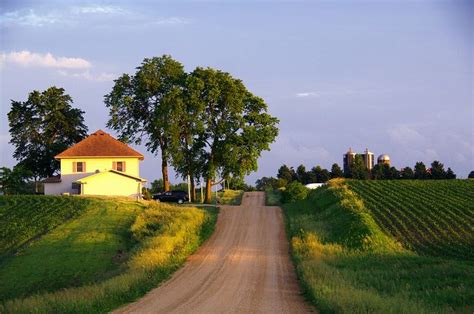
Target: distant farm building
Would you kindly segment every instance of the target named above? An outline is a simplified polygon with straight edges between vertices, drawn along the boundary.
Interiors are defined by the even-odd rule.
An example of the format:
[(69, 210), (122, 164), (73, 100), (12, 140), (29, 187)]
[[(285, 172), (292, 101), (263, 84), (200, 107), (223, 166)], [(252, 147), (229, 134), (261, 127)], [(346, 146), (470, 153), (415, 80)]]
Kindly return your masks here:
[[(348, 152), (343, 155), (343, 169), (344, 173), (350, 173), (350, 167), (354, 161), (356, 156), (360, 156), (361, 157), (366, 168), (370, 171), (374, 166), (374, 153), (371, 152), (366, 148), (365, 152), (361, 154), (358, 154), (353, 151), (352, 148), (349, 148)], [(386, 164), (390, 165), (390, 158), (387, 154), (383, 154), (378, 157), (377, 162), (379, 164)]]

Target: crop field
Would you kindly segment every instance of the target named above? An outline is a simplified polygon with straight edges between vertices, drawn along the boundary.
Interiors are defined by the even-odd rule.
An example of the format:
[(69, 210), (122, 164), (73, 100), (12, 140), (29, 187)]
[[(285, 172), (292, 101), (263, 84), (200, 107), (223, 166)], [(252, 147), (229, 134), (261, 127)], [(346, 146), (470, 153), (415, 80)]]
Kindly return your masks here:
[(382, 230), (393, 237), (407, 248), (426, 255), (455, 257), (474, 260), (474, 180), (447, 180), (437, 181), (431, 180), (427, 181), (409, 180), (383, 180), (379, 181), (348, 181), (349, 188), (357, 193), (364, 202), (367, 209), (372, 213), (374, 218)]
[[(30, 212), (23, 207), (23, 216), (13, 215), (18, 221), (22, 221), (22, 227), (41, 230), (46, 221), (50, 224), (54, 221), (55, 228), (28, 244), (13, 255), (7, 256), (2, 260), (0, 270), (0, 300), (23, 297), (40, 292), (54, 291), (58, 289), (81, 285), (105, 279), (115, 274), (119, 269), (126, 258), (131, 244), (127, 237), (128, 230), (138, 214), (142, 211), (145, 206), (139, 202), (131, 201), (88, 199), (73, 197), (59, 197), (23, 196), (21, 202), (13, 202), (22, 206), (29, 205)], [(60, 217), (69, 218), (67, 210), (72, 208), (75, 203), (86, 203), (83, 214), (75, 218), (60, 222)], [(41, 210), (44, 210), (48, 219), (41, 217)], [(15, 207), (11, 207), (10, 212), (17, 213)], [(34, 200), (28, 203), (28, 197)], [(51, 204), (54, 211), (47, 206)], [(71, 210), (71, 215), (76, 213)]]
[[(64, 221), (48, 232), (30, 241), (15, 252), (6, 254), (0, 262), (0, 313), (35, 312), (85, 312), (107, 312), (144, 295), (148, 291), (167, 278), (184, 263), (185, 259), (212, 233), (217, 215), (217, 209), (179, 206), (119, 198), (82, 198), (56, 197), (68, 207), (67, 201), (86, 201), (87, 205), (77, 217)], [(26, 203), (42, 202), (52, 202), (49, 197), (25, 196)], [(28, 215), (25, 211), (26, 216), (21, 219), (25, 225), (35, 226), (35, 220), (28, 221)], [(28, 202), (27, 197), (36, 199)], [(47, 205), (40, 204), (47, 210)]]
[(474, 272), (472, 229), (474, 180), (426, 181), (354, 181), (337, 179), (329, 181), (327, 186), (311, 191), (305, 200), (283, 205), (288, 235), (291, 241), (292, 253), (298, 275), (307, 297), (321, 313), (472, 313), (474, 309), (474, 282), (471, 277)]
[(16, 249), (31, 239), (52, 229), (64, 222), (80, 215), (86, 208), (89, 202), (87, 199), (68, 197), (40, 196), (25, 195), (23, 196), (0, 196), (0, 257), (3, 255)]

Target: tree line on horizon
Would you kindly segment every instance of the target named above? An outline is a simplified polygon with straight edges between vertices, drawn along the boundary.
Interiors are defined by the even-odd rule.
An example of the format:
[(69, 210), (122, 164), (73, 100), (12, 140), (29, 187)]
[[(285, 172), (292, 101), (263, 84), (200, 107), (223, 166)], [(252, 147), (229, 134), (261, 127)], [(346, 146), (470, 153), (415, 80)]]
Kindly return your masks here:
[[(243, 82), (220, 70), (199, 67), (188, 73), (184, 71), (183, 65), (169, 56), (165, 55), (159, 57), (145, 58), (133, 74), (124, 74), (115, 80), (112, 91), (103, 98), (109, 113), (108, 127), (118, 133), (118, 139), (126, 143), (144, 144), (147, 150), (156, 155), (161, 154), (161, 172), (163, 180), (163, 190), (167, 191), (171, 188), (167, 168), (171, 165), (183, 179), (190, 178), (192, 199), (196, 200), (195, 185), (199, 178), (204, 178), (206, 185), (205, 202), (210, 202), (212, 185), (218, 184), (217, 177), (229, 180), (242, 178), (258, 168), (257, 161), (262, 151), (269, 150), (269, 146), (277, 137), (279, 120), (268, 113), (268, 107), (264, 100), (248, 91)], [(29, 190), (33, 180), (36, 193), (40, 180), (58, 173), (59, 163), (53, 157), (86, 137), (88, 129), (84, 122), (84, 111), (72, 107), (72, 99), (63, 89), (53, 86), (43, 92), (33, 91), (24, 102), (12, 100), (11, 110), (8, 114), (11, 142), (15, 148), (14, 157), (18, 162), (14, 169), (0, 168), (0, 184), (5, 194), (14, 194)]]
[[(276, 177), (263, 177), (256, 181), (256, 190), (274, 189), (278, 189), (286, 187), (293, 182), (298, 182), (304, 185), (311, 183), (324, 183), (334, 178), (349, 178), (361, 180), (387, 180), (410, 179), (425, 180), (456, 179), (456, 175), (451, 168), (444, 170), (444, 164), (436, 160), (431, 163), (431, 168), (427, 168), (423, 162), (416, 162), (413, 169), (407, 166), (399, 170), (386, 164), (376, 164), (370, 171), (366, 168), (361, 157), (357, 156), (347, 172), (345, 173), (337, 163), (332, 164), (330, 171), (318, 165), (307, 171), (305, 166), (301, 164), (295, 169), (284, 164), (278, 169)], [(471, 171), (468, 178), (474, 178), (474, 171)]]

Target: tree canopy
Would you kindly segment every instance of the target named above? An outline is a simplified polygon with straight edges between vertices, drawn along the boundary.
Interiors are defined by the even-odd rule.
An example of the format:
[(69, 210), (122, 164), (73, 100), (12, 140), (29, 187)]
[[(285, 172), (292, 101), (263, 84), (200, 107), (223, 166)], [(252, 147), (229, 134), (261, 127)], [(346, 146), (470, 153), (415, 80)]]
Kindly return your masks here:
[(206, 177), (206, 203), (211, 199), (211, 188), (218, 176), (228, 179), (242, 177), (257, 169), (257, 160), (263, 150), (269, 150), (269, 144), (274, 141), (278, 133), (278, 120), (267, 113), (267, 106), (263, 100), (248, 91), (241, 80), (235, 79), (228, 73), (210, 68), (198, 68), (187, 74), (180, 63), (167, 55), (144, 60), (134, 75), (125, 74), (116, 80), (112, 90), (105, 98), (105, 102), (110, 111), (108, 126), (119, 132), (121, 140), (138, 144), (143, 142), (152, 153), (161, 152), (164, 189), (169, 191), (168, 164), (172, 164), (177, 172), (183, 177), (190, 176), (192, 185), (191, 189), (194, 195), (194, 181), (199, 177)]
[(88, 129), (85, 125), (83, 116), (84, 112), (71, 106), (73, 102), (71, 96), (65, 93), (64, 89), (53, 86), (42, 92), (34, 91), (30, 93), (27, 100), (23, 102), (11, 100), (11, 110), (8, 115), (11, 139), (10, 143), (15, 146), (14, 156), (19, 162), (19, 166), (26, 171), (29, 171), (36, 180), (50, 176), (59, 170), (59, 162), (53, 157), (83, 139), (87, 134)]
[(183, 83), (185, 78), (185, 74), (182, 64), (174, 60), (169, 56), (164, 56), (144, 59), (134, 75), (124, 74), (116, 80), (111, 92), (105, 96), (105, 103), (109, 110), (110, 117), (107, 126), (118, 132), (120, 140), (137, 144), (144, 143), (149, 151), (156, 154), (160, 151), (162, 158), (162, 171), (164, 190), (168, 191), (170, 187), (168, 172), (168, 163), (170, 159), (170, 154), (169, 150), (173, 117), (177, 102), (181, 101)]

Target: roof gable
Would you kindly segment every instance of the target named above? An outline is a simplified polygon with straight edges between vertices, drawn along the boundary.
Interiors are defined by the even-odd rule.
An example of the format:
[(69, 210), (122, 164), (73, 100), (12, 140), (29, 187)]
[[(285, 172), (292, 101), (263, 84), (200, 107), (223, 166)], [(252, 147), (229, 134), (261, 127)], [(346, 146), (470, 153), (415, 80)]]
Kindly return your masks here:
[(57, 159), (81, 157), (136, 157), (143, 161), (144, 156), (124, 143), (116, 139), (107, 133), (101, 130), (98, 130), (86, 138), (54, 157)]

